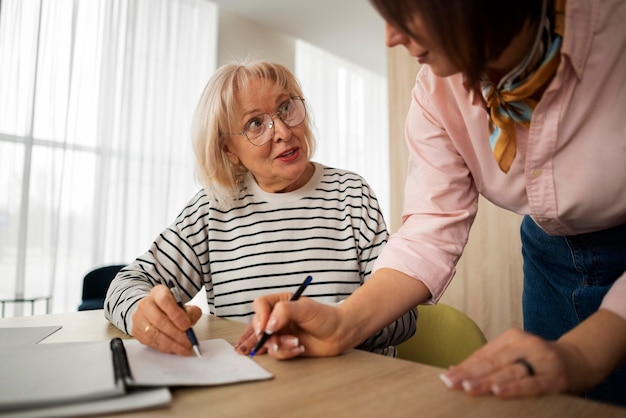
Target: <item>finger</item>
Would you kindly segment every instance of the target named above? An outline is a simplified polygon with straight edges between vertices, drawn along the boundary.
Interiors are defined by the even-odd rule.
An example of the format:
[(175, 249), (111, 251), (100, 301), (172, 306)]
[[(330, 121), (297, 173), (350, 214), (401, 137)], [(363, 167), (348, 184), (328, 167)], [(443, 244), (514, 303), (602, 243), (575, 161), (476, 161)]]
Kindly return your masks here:
[(249, 324), (244, 331), (240, 337), (235, 345), (235, 349), (238, 353), (247, 355), (254, 346), (258, 340), (254, 332), (254, 330), (251, 324)]
[(150, 294), (139, 302), (137, 310), (133, 316), (133, 326), (132, 335), (142, 343), (163, 352), (172, 353), (183, 355), (191, 355), (192, 351), (191, 344), (188, 339), (185, 332), (178, 329), (161, 309), (154, 298), (157, 292), (154, 288)]
[(166, 353), (187, 356), (192, 355), (192, 350), (183, 345), (177, 340), (172, 339), (167, 335), (159, 331), (159, 329), (155, 326), (149, 324), (144, 328), (143, 337), (140, 341), (144, 344), (159, 351)]
[(465, 360), (457, 366), (453, 367), (446, 372), (442, 374), (441, 378), (448, 387), (455, 389), (461, 389), (464, 381), (474, 381), (488, 376), (495, 372), (511, 365), (515, 360), (524, 356), (528, 349), (529, 342), (537, 338), (529, 335), (518, 329), (514, 328), (509, 330), (502, 334), (473, 353)]
[(483, 378), (473, 379), (467, 379), (462, 382), (462, 387), (465, 392), (471, 395), (482, 395), (497, 392), (501, 386), (506, 385), (512, 382), (517, 382), (526, 381), (525, 384), (532, 380), (533, 376), (529, 375), (526, 367), (519, 363), (514, 362), (501, 367)]
[(498, 397), (503, 398), (512, 398), (536, 396), (542, 394), (551, 393), (555, 393), (560, 390), (558, 384), (552, 384), (552, 380), (548, 377), (538, 376), (539, 377), (528, 378), (524, 378), (516, 380), (511, 380), (500, 383), (494, 383), (491, 388), (492, 393)]
[(140, 315), (133, 315), (133, 336), (143, 344), (160, 351), (173, 354), (186, 355), (191, 355), (191, 349), (181, 344), (177, 341), (172, 339), (165, 334), (161, 332), (157, 326), (149, 322), (141, 313), (139, 308)]
[(275, 306), (279, 301), (289, 300), (291, 294), (284, 292), (282, 293), (266, 295), (256, 299), (253, 303), (255, 314), (251, 322), (252, 326), (257, 337), (260, 337), (266, 329), (267, 321)]
[(180, 340), (185, 345), (192, 346), (186, 337), (186, 331), (191, 325), (191, 321), (186, 311), (179, 307), (169, 289), (166, 286), (160, 285), (152, 289), (150, 294), (153, 298), (154, 304), (148, 306), (150, 322), (162, 333), (163, 333), (173, 340)]
[(169, 322), (175, 326), (178, 330), (185, 331), (192, 325), (191, 319), (186, 309), (181, 309), (168, 287), (163, 285), (157, 285), (152, 289), (151, 293), (157, 306), (158, 306), (160, 310), (164, 312), (167, 317)]
[(236, 347), (242, 343), (242, 342), (247, 341), (250, 337), (254, 335), (254, 331), (251, 324), (248, 324), (245, 329), (240, 336), (235, 346)]
[(306, 351), (305, 347), (300, 342), (298, 338), (293, 336), (277, 336), (272, 338), (265, 344), (268, 354), (275, 358), (283, 360), (289, 359), (303, 355)]
[(189, 318), (191, 322), (191, 326), (195, 325), (202, 316), (203, 314), (202, 310), (200, 307), (193, 305), (186, 305), (185, 308)]
[(509, 378), (502, 378), (494, 379), (491, 390), (496, 396), (504, 398), (534, 396), (540, 394), (561, 392), (568, 388), (568, 376), (559, 351), (559, 345), (554, 342), (545, 341), (540, 339), (532, 339), (532, 350), (528, 350), (527, 358), (516, 359), (511, 367), (517, 369), (519, 374), (513, 375)]

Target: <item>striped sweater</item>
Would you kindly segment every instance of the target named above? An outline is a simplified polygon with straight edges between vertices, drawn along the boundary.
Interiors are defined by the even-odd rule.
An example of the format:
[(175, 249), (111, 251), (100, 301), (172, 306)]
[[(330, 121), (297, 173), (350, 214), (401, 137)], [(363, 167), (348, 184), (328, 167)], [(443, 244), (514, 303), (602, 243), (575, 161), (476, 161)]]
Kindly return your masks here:
[[(309, 273), (314, 279), (303, 295), (323, 303), (336, 303), (342, 301), (370, 277), (373, 264), (387, 239), (386, 226), (375, 195), (363, 178), (352, 172), (329, 168), (314, 162), (316, 171), (308, 183), (296, 191), (285, 193), (268, 193), (260, 189), (249, 172), (245, 181), (242, 195), (229, 209), (221, 210), (215, 207), (204, 190), (199, 191), (182, 211), (173, 224), (160, 234), (147, 252), (121, 271), (110, 285), (105, 302), (105, 316), (122, 331), (129, 333), (132, 329), (132, 318), (139, 300), (148, 295), (153, 286), (172, 280), (181, 291), (182, 302), (187, 302), (203, 289), (206, 293), (209, 311), (214, 316), (249, 322), (254, 314), (252, 303), (254, 299), (265, 294), (295, 290)], [(395, 345), (409, 338), (415, 331), (416, 312), (410, 311), (360, 345), (362, 349), (392, 356), (396, 354)]]

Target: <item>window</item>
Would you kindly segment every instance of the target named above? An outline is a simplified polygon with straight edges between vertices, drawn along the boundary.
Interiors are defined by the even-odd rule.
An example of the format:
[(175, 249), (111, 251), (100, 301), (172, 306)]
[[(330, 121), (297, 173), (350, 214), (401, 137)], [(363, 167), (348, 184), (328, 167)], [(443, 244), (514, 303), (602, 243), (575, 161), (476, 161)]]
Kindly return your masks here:
[(389, 228), (390, 185), (389, 173), (387, 84), (385, 77), (350, 63), (302, 41), (298, 41), (296, 47), (296, 73), (302, 85), (307, 103), (312, 112), (318, 146), (314, 160), (326, 165), (353, 171), (364, 177), (376, 194)]
[[(191, 120), (197, 99), (216, 65), (217, 8), (213, 3), (202, 0), (3, 0), (0, 4), (0, 207), (0, 298), (52, 295), (52, 312), (74, 311), (80, 302), (83, 275), (90, 269), (101, 264), (127, 263), (143, 252), (158, 233), (171, 222), (195, 190), (190, 139)], [(21, 314), (22, 305), (7, 306), (7, 314)]]

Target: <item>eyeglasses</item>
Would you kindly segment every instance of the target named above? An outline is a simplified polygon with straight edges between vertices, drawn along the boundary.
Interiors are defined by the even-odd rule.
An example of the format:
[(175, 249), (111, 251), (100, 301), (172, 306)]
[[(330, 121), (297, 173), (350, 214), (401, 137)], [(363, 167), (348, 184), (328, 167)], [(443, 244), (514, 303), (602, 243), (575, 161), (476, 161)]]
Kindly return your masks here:
[(245, 135), (248, 141), (255, 146), (261, 146), (272, 140), (274, 136), (274, 121), (273, 116), (277, 116), (287, 127), (292, 128), (297, 126), (304, 122), (306, 115), (306, 109), (304, 103), (304, 99), (300, 97), (294, 96), (279, 105), (275, 114), (271, 115), (266, 113), (257, 115), (250, 119), (244, 126), (243, 131), (230, 135)]

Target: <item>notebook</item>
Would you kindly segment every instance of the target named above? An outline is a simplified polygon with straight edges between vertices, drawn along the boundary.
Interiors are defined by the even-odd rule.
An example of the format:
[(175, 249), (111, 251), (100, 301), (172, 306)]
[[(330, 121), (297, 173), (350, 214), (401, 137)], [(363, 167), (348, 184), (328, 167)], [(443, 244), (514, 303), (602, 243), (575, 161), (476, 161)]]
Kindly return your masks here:
[(60, 329), (62, 328), (59, 324), (54, 326), (19, 327), (0, 328), (0, 349), (16, 345), (35, 344), (49, 336)]
[[(268, 379), (274, 377), (247, 356), (237, 354), (229, 343), (221, 339), (199, 341), (203, 357), (187, 357), (162, 353), (145, 346), (135, 340), (121, 340), (117, 338), (109, 342), (82, 342), (20, 345), (0, 348), (0, 414), (57, 408), (72, 405), (85, 406), (84, 411), (91, 411), (86, 407), (91, 403), (100, 403), (104, 401), (133, 395), (139, 401), (141, 391), (152, 389), (152, 406), (169, 404), (170, 398), (162, 389), (175, 386), (207, 386)], [(124, 410), (133, 409), (132, 401)], [(148, 397), (142, 397), (144, 404)], [(150, 403), (141, 407), (150, 407)]]

